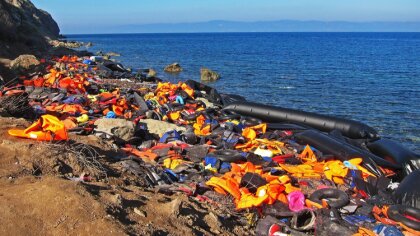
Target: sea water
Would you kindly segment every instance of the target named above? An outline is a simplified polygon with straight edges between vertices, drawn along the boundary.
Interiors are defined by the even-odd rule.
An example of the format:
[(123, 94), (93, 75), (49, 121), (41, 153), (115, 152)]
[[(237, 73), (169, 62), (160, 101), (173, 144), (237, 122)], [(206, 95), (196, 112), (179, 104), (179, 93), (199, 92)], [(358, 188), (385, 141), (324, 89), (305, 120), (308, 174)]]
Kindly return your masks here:
[[(69, 40), (92, 42), (94, 46), (88, 49), (93, 52), (99, 51), (120, 53), (122, 57), (114, 57), (126, 66), (134, 69), (143, 68), (154, 68), (161, 78), (171, 81), (192, 79), (199, 80), (201, 67), (207, 67), (221, 74), (221, 80), (209, 84), (222, 92), (239, 94), (251, 101), (331, 115), (361, 121), (377, 129), (382, 136), (391, 138), (402, 143), (414, 151), (420, 153), (420, 33), (199, 33), (195, 34), (123, 34), (101, 35), (68, 35)], [(177, 75), (163, 73), (164, 66), (177, 61), (185, 70)]]

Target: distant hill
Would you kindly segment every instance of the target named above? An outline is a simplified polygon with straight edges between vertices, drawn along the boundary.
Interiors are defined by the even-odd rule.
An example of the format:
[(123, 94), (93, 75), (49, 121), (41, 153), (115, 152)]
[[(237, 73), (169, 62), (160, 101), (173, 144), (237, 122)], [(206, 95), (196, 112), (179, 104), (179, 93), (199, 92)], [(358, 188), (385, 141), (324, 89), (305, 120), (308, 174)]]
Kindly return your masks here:
[(324, 21), (301, 21), (291, 20), (269, 21), (246, 22), (232, 21), (215, 21), (192, 23), (173, 23), (151, 24), (129, 25), (124, 25), (116, 27), (108, 27), (104, 33), (176, 33), (205, 32), (420, 32), (420, 22), (368, 22)]

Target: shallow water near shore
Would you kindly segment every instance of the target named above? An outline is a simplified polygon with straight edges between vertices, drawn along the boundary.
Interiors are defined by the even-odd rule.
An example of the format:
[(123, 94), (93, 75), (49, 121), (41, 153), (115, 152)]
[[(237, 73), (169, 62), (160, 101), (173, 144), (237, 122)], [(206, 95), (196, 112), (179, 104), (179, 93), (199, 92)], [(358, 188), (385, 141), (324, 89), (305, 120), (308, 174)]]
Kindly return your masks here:
[[(122, 54), (115, 59), (132, 68), (153, 68), (158, 71), (158, 76), (169, 81), (192, 79), (199, 80), (199, 68), (205, 66), (218, 72), (223, 76), (220, 80), (210, 84), (221, 92), (238, 94), (244, 96), (249, 100), (273, 105), (338, 116), (363, 122), (377, 129), (381, 135), (401, 142), (412, 150), (420, 154), (420, 33), (208, 33), (204, 34), (125, 34), (103, 35), (68, 35), (68, 39), (94, 43), (88, 50), (94, 52), (101, 50), (105, 52), (113, 51)], [(178, 61), (184, 69), (179, 75), (171, 75), (163, 72), (163, 66)]]

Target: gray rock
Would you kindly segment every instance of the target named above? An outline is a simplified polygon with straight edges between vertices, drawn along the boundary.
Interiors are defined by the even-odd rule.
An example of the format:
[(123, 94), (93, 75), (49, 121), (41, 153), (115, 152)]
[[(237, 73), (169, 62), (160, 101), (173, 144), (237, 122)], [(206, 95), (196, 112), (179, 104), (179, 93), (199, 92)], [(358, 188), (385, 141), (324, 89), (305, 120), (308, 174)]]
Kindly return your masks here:
[(174, 63), (172, 64), (171, 64), (165, 67), (164, 70), (165, 72), (172, 73), (178, 73), (182, 71), (183, 69), (180, 65), (179, 63)]
[(141, 123), (146, 124), (147, 127), (149, 132), (152, 134), (156, 134), (160, 136), (161, 137), (165, 132), (173, 130), (185, 132), (186, 130), (186, 128), (181, 126), (178, 126), (174, 124), (166, 122), (167, 121), (162, 121), (151, 119), (144, 119), (140, 120)]
[(133, 137), (135, 128), (134, 123), (130, 121), (123, 119), (114, 119), (102, 118), (95, 121), (95, 125), (97, 126), (96, 130), (102, 132), (103, 132), (109, 135), (113, 135), (126, 141)]
[(40, 64), (40, 63), (37, 58), (33, 55), (21, 55), (15, 59), (12, 61), (11, 61), (10, 65), (12, 69), (16, 69), (20, 68), (25, 69), (29, 69), (31, 66), (35, 66)]
[(57, 47), (74, 48), (78, 48), (82, 46), (83, 44), (84, 43), (73, 41), (68, 41), (54, 40), (50, 40), (49, 42), (53, 47)]
[(220, 77), (220, 75), (218, 73), (207, 68), (201, 68), (200, 71), (200, 75), (201, 73), (200, 79), (203, 81), (215, 81), (219, 79)]

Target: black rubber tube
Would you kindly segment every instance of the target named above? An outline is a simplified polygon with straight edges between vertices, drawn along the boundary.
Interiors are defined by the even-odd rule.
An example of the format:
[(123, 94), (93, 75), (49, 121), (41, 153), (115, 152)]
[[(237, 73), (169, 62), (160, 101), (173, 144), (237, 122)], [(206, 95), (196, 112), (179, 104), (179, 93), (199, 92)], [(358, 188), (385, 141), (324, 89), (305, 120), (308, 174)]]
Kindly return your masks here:
[(420, 179), (420, 170), (415, 170), (403, 179), (396, 190), (394, 191), (393, 196), (395, 203), (399, 204), (413, 207), (418, 208), (420, 208), (420, 184), (417, 183)]
[(310, 129), (310, 128), (295, 124), (287, 123), (268, 123), (267, 125), (267, 129), (270, 130), (295, 130), (297, 131)]
[(400, 144), (392, 140), (384, 138), (379, 139), (373, 142), (369, 142), (366, 147), (373, 153), (385, 159), (390, 159), (390, 161), (400, 166), (401, 167), (410, 160), (420, 159), (419, 155), (416, 154), (411, 151)]
[(343, 207), (347, 205), (349, 201), (349, 199), (348, 195), (344, 192), (338, 189), (330, 188), (326, 188), (324, 189), (319, 189), (312, 193), (309, 199), (317, 203), (322, 204), (322, 199), (326, 199), (330, 201), (328, 201), (329, 206), (335, 208), (339, 208)]
[(302, 111), (279, 107), (270, 106), (256, 103), (246, 102), (234, 102), (224, 107), (223, 110), (230, 110), (242, 115), (254, 117), (270, 123), (285, 122), (300, 123), (315, 128), (319, 130), (328, 132), (334, 130), (338, 130), (344, 135), (350, 138), (374, 138), (378, 136), (377, 131), (371, 127), (359, 122), (351, 120)]
[(407, 206), (399, 205), (393, 205), (389, 207), (387, 212), (388, 216), (390, 219), (401, 223), (408, 227), (417, 231), (420, 231), (420, 221), (416, 221), (406, 217), (405, 215), (407, 215), (417, 219), (420, 220), (420, 209), (415, 208)]

